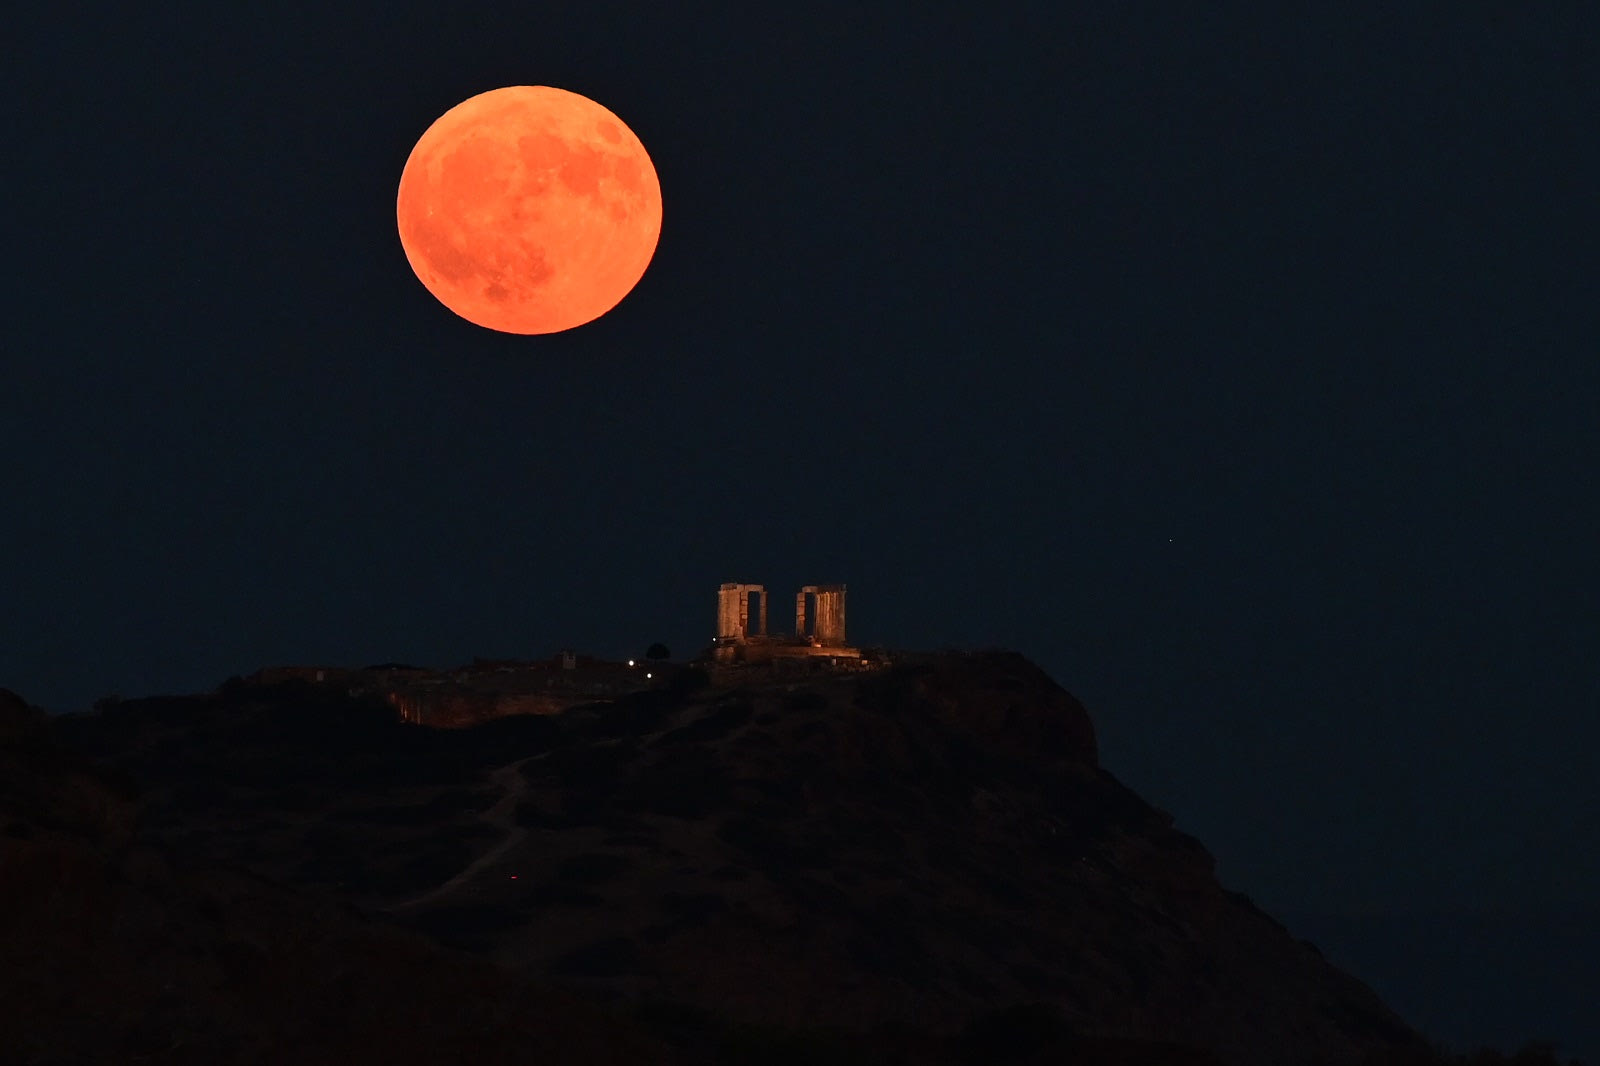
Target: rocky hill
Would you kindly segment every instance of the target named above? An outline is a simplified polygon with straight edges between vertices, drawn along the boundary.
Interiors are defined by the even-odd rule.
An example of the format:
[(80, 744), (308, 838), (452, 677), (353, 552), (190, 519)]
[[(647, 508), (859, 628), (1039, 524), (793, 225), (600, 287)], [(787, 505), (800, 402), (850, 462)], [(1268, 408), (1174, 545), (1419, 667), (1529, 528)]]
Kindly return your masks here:
[[(857, 675), (677, 671), (655, 688), (555, 715), (501, 718), (469, 729), (439, 730), (399, 723), (392, 708), (312, 685), (234, 686), (211, 696), (133, 701), (54, 723), (57, 740), (142, 788), (140, 837), (125, 812), (65, 845), (113, 880), (115, 839), (249, 881), (245, 907), (291, 908), (335, 970), (332, 921), (347, 944), (381, 944), (410, 961), (384, 971), (419, 975), (433, 951), (454, 966), (490, 965), (507, 979), (495, 1002), (553, 985), (619, 1022), (616, 1039), (658, 1040), (658, 1053), (733, 1062), (752, 1039), (751, 1061), (1360, 1063), (1415, 1052), (1420, 1039), (1361, 983), (1335, 969), (1242, 896), (1219, 887), (1207, 851), (1097, 765), (1092, 723), (1079, 703), (1020, 656), (998, 654), (903, 657), (894, 669)], [(159, 874), (160, 911), (207, 957), (206, 876)], [(446, 982), (381, 976), (364, 998), (450, 1002)], [(76, 913), (81, 922), (109, 904), (85, 899)], [(140, 949), (128, 945), (117, 965), (137, 968)]]
[(549, 1061), (624, 1064), (679, 1061), (663, 1042), (577, 996), (542, 986), (399, 929), (364, 920), (336, 900), (297, 892), (242, 870), (196, 860), (141, 838), (133, 783), (92, 766), (52, 742), (44, 716), (0, 689), (0, 1062), (22, 1066), (134, 1063), (248, 1066), (281, 1064), (427, 1066), (450, 1062), (521, 1064), (538, 1047)]

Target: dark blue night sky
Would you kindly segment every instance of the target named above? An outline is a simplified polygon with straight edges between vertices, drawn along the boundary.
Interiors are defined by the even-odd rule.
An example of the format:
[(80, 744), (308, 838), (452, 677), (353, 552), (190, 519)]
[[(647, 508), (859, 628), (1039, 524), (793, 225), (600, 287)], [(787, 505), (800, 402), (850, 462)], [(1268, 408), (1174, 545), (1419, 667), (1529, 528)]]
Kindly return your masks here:
[[(0, 409), (0, 684), (57, 711), (105, 696), (200, 690), (263, 665), (543, 656), (564, 645), (622, 657), (658, 639), (687, 654), (711, 637), (717, 583), (850, 583), (852, 638), (889, 647), (1008, 646), (1030, 655), (1091, 708), (1107, 766), (1216, 852), (1223, 881), (1280, 914), (1341, 916), (1347, 948), (1321, 943), (1422, 1024), (1502, 1038), (1450, 988), (1407, 1001), (1444, 957), (1423, 953), (1380, 981), (1373, 921), (1567, 915), (1600, 944), (1600, 792), (1594, 774), (1600, 704), (1600, 417), (1599, 19), (1580, 5), (1526, 5), (1428, 18), (1361, 3), (1259, 20), (1181, 5), (852, 5), (398, 3), (291, 11), (181, 2), (156, 9), (87, 0), (8, 16), (1, 83), (7, 108)], [(506, 84), (551, 84), (588, 95), (622, 116), (653, 154), (666, 208), (658, 254), (634, 294), (592, 326), (544, 338), (493, 334), (454, 318), (412, 276), (394, 232), (394, 189), (411, 145), (433, 118), (466, 96)], [(1525, 1029), (1595, 1056), (1600, 1041), (1546, 998), (1521, 1009)], [(1507, 982), (1553, 980), (1532, 949), (1499, 966)], [(1595, 953), (1559, 985), (1600, 990)]]

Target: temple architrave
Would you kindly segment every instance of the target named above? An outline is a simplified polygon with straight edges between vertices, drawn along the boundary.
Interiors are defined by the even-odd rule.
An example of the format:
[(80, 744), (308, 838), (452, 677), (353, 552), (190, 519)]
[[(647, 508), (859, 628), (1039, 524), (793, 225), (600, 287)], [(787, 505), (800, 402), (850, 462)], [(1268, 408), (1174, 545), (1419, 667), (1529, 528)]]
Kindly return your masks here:
[(763, 584), (723, 583), (718, 590), (718, 634), (712, 650), (715, 661), (727, 663), (761, 663), (779, 660), (817, 660), (819, 665), (857, 663), (863, 658), (860, 650), (846, 645), (846, 585), (839, 584), (803, 586), (796, 595), (795, 631), (792, 636), (773, 636), (768, 629), (768, 594)]

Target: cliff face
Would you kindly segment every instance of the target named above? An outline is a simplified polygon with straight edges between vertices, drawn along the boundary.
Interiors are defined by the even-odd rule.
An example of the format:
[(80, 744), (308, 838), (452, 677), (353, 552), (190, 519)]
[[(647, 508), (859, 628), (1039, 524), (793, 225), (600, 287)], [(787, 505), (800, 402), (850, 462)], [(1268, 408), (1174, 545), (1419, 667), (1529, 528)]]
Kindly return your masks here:
[(528, 794), (518, 808), (529, 837), (485, 871), (474, 895), (432, 901), (420, 924), (459, 935), (506, 962), (548, 974), (563, 973), (635, 995), (667, 995), (732, 1011), (741, 1016), (862, 1026), (887, 1020), (946, 1030), (983, 1011), (1035, 1000), (1054, 1004), (1080, 1032), (1171, 1041), (1215, 1049), (1236, 1063), (1349, 1062), (1412, 1034), (1367, 988), (1335, 970), (1246, 900), (1219, 887), (1206, 849), (1097, 766), (1092, 728), (1083, 707), (1020, 656), (937, 656), (882, 676), (798, 686), (752, 686), (707, 692), (664, 719), (602, 745), (559, 751), (522, 765)]
[(1360, 983), (1335, 969), (1243, 898), (1218, 886), (1207, 851), (1098, 766), (1090, 717), (1076, 701), (1020, 656), (999, 654), (912, 657), (879, 674), (796, 678), (736, 669), (699, 688), (686, 673), (666, 687), (551, 716), (504, 719), (450, 732), (400, 726), (387, 708), (350, 705), (308, 688), (180, 702), (134, 701), (106, 714), (57, 723), (60, 735), (144, 781), (147, 830), (155, 839), (328, 895), (524, 974), (628, 1002), (671, 1001), (748, 1023), (912, 1032), (944, 1039), (1020, 1004), (1041, 1004), (1083, 1040), (1165, 1042), (1195, 1050), (1164, 1061), (1343, 1064), (1417, 1045), (1417, 1037)]

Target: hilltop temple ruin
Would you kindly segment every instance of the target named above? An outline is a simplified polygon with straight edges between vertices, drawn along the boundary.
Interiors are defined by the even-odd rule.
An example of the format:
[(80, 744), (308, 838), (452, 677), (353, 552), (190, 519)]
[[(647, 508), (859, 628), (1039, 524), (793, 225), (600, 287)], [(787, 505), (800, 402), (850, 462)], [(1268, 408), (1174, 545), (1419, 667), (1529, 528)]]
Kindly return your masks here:
[(718, 590), (718, 633), (712, 651), (714, 660), (726, 663), (761, 663), (784, 659), (814, 660), (820, 664), (859, 664), (863, 653), (846, 643), (846, 585), (839, 584), (803, 586), (796, 595), (794, 635), (777, 637), (768, 631), (768, 594), (763, 584), (723, 583)]

